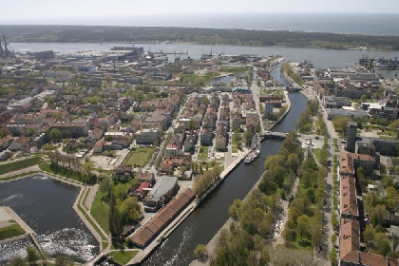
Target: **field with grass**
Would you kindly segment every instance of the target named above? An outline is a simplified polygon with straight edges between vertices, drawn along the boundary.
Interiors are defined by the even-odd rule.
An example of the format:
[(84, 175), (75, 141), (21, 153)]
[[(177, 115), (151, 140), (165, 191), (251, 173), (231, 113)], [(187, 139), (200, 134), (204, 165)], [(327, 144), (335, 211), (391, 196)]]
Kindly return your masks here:
[(322, 149), (318, 148), (314, 148), (316, 149), (313, 149), (314, 154), (317, 160), (321, 165), (322, 161)]
[(206, 160), (208, 155), (209, 147), (207, 146), (200, 146), (199, 152), (198, 155), (198, 160)]
[(135, 165), (138, 167), (144, 167), (147, 165), (155, 151), (155, 148), (147, 147), (139, 147), (134, 149), (128, 154), (123, 163), (129, 165)]
[(108, 220), (108, 207), (103, 201), (104, 195), (105, 197), (105, 192), (103, 192), (99, 190), (97, 193), (93, 203), (91, 209), (90, 213), (92, 216), (97, 222), (105, 232), (109, 233)]
[(22, 160), (10, 163), (0, 165), (0, 175), (15, 171), (26, 168), (36, 165), (40, 162), (40, 158), (38, 157), (33, 157), (35, 158), (31, 158), (24, 160)]
[(20, 227), (15, 221), (11, 221), (12, 225), (7, 226), (2, 228), (0, 228), (0, 240), (2, 240), (10, 238), (19, 236), (25, 234), (25, 230)]
[(121, 250), (123, 251), (117, 251), (111, 252), (107, 255), (110, 257), (115, 261), (120, 263), (124, 265), (125, 264), (126, 264), (132, 259), (133, 259), (138, 252), (139, 251), (125, 251)]

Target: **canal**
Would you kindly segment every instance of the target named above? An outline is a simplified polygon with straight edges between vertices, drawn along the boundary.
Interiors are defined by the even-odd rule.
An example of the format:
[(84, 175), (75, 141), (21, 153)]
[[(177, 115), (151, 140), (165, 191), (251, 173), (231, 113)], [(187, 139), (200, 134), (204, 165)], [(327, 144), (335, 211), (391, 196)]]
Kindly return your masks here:
[[(80, 262), (86, 262), (93, 258), (99, 251), (99, 245), (97, 241), (81, 220), (72, 207), (79, 193), (79, 188), (40, 175), (5, 183), (0, 184), (0, 206), (9, 206), (37, 233), (39, 242), (43, 248), (49, 255), (54, 256), (62, 254), (69, 256)], [(0, 246), (0, 265), (16, 256), (26, 256), (25, 247), (33, 244), (29, 241), (25, 239), (23, 240), (11, 242)]]
[[(143, 264), (152, 266), (165, 265), (188, 266), (193, 259), (193, 251), (198, 244), (207, 244), (221, 227), (228, 220), (228, 209), (234, 200), (238, 198), (243, 199), (258, 180), (264, 171), (264, 162), (267, 156), (276, 154), (280, 147), (282, 142), (281, 140), (267, 140), (262, 143), (261, 153), (258, 159), (249, 165), (242, 163), (232, 172), (215, 192), (209, 197), (193, 212)], [(306, 108), (307, 99), (302, 93), (295, 93), (289, 95), (292, 106), (291, 110), (282, 122), (274, 128), (274, 131), (287, 132), (293, 130), (300, 115)], [(276, 68), (272, 74), (278, 80), (279, 68)], [(285, 80), (280, 81), (285, 84)]]

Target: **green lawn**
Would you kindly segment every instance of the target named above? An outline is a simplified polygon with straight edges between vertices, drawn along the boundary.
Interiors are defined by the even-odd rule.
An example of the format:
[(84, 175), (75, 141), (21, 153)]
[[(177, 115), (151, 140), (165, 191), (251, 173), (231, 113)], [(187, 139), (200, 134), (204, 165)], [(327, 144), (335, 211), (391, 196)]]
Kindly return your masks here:
[(116, 252), (111, 252), (107, 255), (117, 262), (121, 263), (123, 265), (127, 264), (130, 260), (134, 258), (134, 256), (139, 252), (137, 251), (114, 251)]
[(322, 150), (318, 148), (314, 149), (313, 148), (314, 155), (315, 155), (318, 162), (321, 163), (321, 152)]
[(144, 167), (147, 165), (151, 158), (153, 153), (155, 152), (155, 148), (145, 147), (141, 147), (133, 149), (129, 154), (128, 154), (123, 163), (126, 164), (131, 165), (135, 165), (139, 167)]
[(198, 160), (206, 160), (208, 155), (209, 147), (207, 146), (200, 146), (199, 152), (198, 155)]
[(38, 157), (33, 157), (35, 158), (25, 159), (27, 160), (22, 160), (15, 162), (4, 164), (0, 165), (0, 175), (15, 171), (26, 168), (36, 165), (40, 162), (40, 158)]
[(91, 209), (90, 213), (92, 216), (97, 222), (105, 232), (109, 233), (108, 222), (108, 207), (102, 200), (106, 193), (99, 190), (97, 193), (92, 206)]
[(224, 72), (230, 73), (239, 74), (246, 72), (248, 70), (244, 67), (221, 67), (221, 71)]
[(21, 228), (18, 224), (12, 224), (12, 225), (2, 228), (0, 228), (0, 240), (2, 240), (18, 236), (25, 234), (25, 230)]

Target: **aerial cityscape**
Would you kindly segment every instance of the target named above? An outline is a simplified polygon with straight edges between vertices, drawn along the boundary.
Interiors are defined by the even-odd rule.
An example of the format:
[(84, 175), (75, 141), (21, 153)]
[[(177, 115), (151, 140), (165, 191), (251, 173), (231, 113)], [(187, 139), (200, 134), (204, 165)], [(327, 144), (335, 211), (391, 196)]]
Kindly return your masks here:
[(335, 6), (328, 10), (316, 0), (309, 0), (305, 6), (293, 0), (284, 4), (250, 0), (243, 7), (240, 1), (193, 1), (192, 6), (180, 0), (130, 3), (118, 0), (111, 5), (105, 1), (90, 1), (53, 4), (40, 0), (30, 9), (26, 0), (16, 0), (11, 3), (4, 3), (0, 12), (0, 265), (54, 265), (239, 266), (284, 265), (399, 266), (399, 29), (399, 2), (383, 0), (379, 4), (357, 0), (350, 3), (338, 0), (336, 6), (348, 4), (344, 12)]

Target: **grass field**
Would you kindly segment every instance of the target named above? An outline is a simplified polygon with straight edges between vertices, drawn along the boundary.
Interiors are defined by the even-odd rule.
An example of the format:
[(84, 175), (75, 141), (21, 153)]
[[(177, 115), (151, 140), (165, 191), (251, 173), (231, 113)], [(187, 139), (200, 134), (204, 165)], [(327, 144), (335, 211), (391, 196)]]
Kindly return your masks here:
[(92, 206), (91, 209), (90, 213), (92, 216), (97, 222), (105, 232), (109, 233), (108, 222), (108, 207), (102, 200), (106, 193), (99, 190), (97, 193)]
[(139, 252), (137, 251), (114, 251), (116, 252), (111, 252), (107, 255), (110, 257), (117, 262), (118, 262), (124, 265), (125, 264), (127, 264), (130, 260), (134, 258), (134, 256)]
[(141, 147), (133, 149), (129, 154), (128, 154), (123, 163), (126, 164), (131, 165), (135, 165), (139, 167), (144, 167), (147, 165), (151, 158), (153, 153), (155, 152), (155, 148), (145, 147)]
[(207, 146), (200, 146), (199, 152), (198, 155), (198, 160), (206, 160), (208, 155), (209, 147)]
[(321, 163), (321, 158), (322, 154), (321, 156), (322, 149), (318, 148), (314, 148), (316, 149), (313, 149), (313, 151), (318, 162)]
[(16, 223), (9, 226), (2, 228), (0, 228), (0, 240), (2, 240), (18, 236), (25, 234), (25, 230), (21, 228), (18, 224), (17, 225)]
[(33, 157), (35, 158), (30, 158), (25, 160), (21, 160), (16, 162), (9, 163), (0, 165), (0, 175), (15, 171), (33, 166), (39, 163), (40, 162), (40, 158), (38, 157)]

